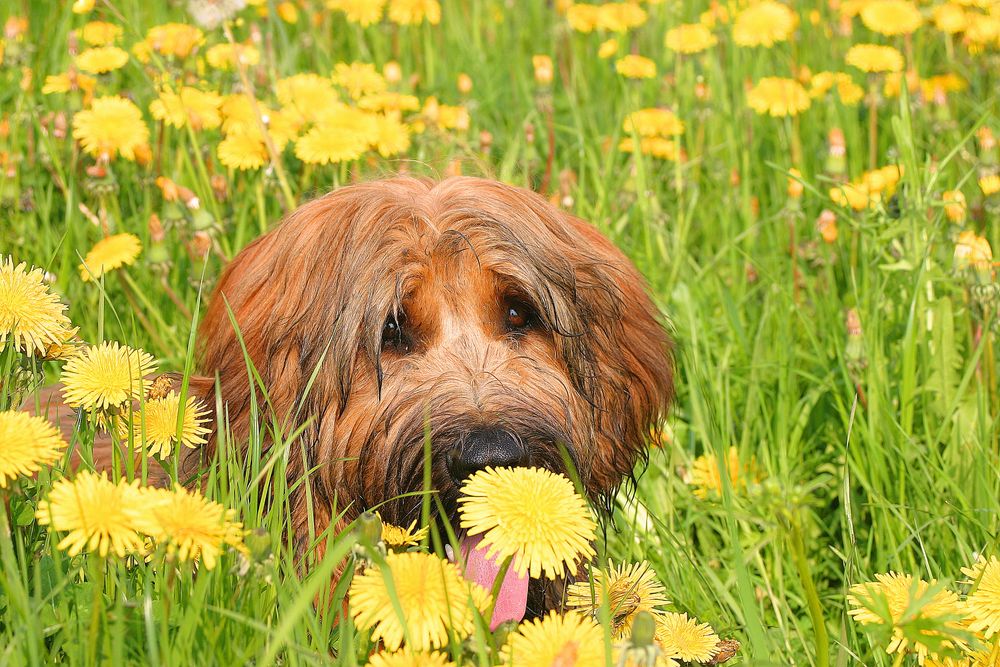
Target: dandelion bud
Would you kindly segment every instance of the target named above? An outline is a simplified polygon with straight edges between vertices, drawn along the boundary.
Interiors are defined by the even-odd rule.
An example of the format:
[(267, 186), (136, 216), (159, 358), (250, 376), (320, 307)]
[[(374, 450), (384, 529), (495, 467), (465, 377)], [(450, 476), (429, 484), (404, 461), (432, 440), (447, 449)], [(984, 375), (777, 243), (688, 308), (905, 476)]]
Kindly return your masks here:
[(965, 196), (961, 191), (955, 190), (951, 190), (943, 193), (943, 197), (945, 213), (949, 221), (955, 224), (962, 224), (965, 220), (967, 212), (967, 208)]
[(142, 166), (146, 166), (150, 164), (152, 160), (152, 153), (151, 148), (147, 142), (135, 147), (134, 156), (136, 164)]
[(217, 201), (224, 202), (228, 197), (228, 184), (224, 175), (220, 174), (213, 174), (210, 179), (210, 185)]
[(554, 69), (551, 57), (544, 55), (533, 55), (532, 60), (535, 80), (539, 85), (546, 86), (552, 83), (554, 76)]
[(984, 153), (994, 152), (997, 147), (997, 141), (990, 127), (986, 126), (983, 126), (976, 132), (980, 150)]
[(738, 652), (741, 646), (740, 642), (734, 639), (726, 639), (720, 641), (716, 647), (717, 653), (708, 664), (715, 665), (721, 664), (733, 658)]
[(730, 187), (735, 188), (740, 186), (741, 182), (741, 177), (739, 172), (736, 168), (732, 168), (730, 172), (730, 176), (729, 181)]
[(536, 139), (535, 129), (533, 124), (527, 121), (524, 126), (524, 134), (526, 143), (530, 145), (534, 143)]
[(72, 12), (76, 14), (86, 14), (93, 10), (95, 4), (95, 0), (75, 0), (72, 6)]
[(801, 181), (802, 177), (801, 172), (797, 169), (793, 168), (789, 170), (789, 174), (787, 192), (788, 196), (793, 199), (798, 199), (802, 196), (804, 188), (803, 184)]
[(450, 162), (446, 168), (445, 172), (447, 177), (456, 176), (460, 176), (462, 173), (462, 165), (461, 160), (455, 159)]
[(400, 64), (395, 61), (387, 61), (383, 67), (383, 75), (387, 82), (391, 84), (398, 84), (402, 79), (402, 72)]
[(850, 373), (855, 375), (868, 366), (864, 351), (861, 321), (856, 309), (852, 308), (846, 312), (845, 325), (847, 336), (847, 342), (845, 348), (845, 361)]
[(164, 176), (160, 176), (155, 179), (155, 183), (159, 188), (164, 201), (169, 202), (177, 201), (179, 198), (179, 190), (177, 184), (169, 178)]
[(837, 241), (839, 234), (835, 213), (828, 209), (824, 209), (816, 220), (816, 228), (826, 243), (831, 244)]
[(149, 234), (150, 240), (153, 243), (161, 243), (165, 238), (165, 232), (161, 221), (158, 215), (154, 212), (150, 216), (147, 226)]
[(366, 511), (359, 516), (356, 523), (355, 533), (358, 542), (362, 547), (373, 548), (381, 541), (382, 529), (382, 523), (378, 514), (370, 511)]
[(631, 647), (647, 647), (653, 645), (656, 629), (656, 623), (654, 617), (649, 612), (644, 610), (637, 613), (632, 624)]
[(461, 94), (467, 94), (471, 92), (473, 88), (473, 83), (471, 77), (465, 73), (460, 73), (457, 78), (457, 88)]
[(490, 153), (493, 141), (493, 136), (488, 130), (482, 130), (479, 135), (480, 149), (481, 152), (487, 155)]
[(843, 177), (846, 173), (846, 143), (843, 131), (839, 128), (834, 127), (828, 132), (828, 154), (825, 166), (825, 170), (831, 175), (837, 177)]
[(695, 98), (700, 102), (705, 102), (709, 100), (710, 96), (710, 90), (703, 77), (699, 76), (695, 84), (694, 91)]
[(270, 535), (266, 529), (259, 527), (246, 535), (244, 539), (244, 543), (248, 550), (253, 561), (259, 563), (268, 559), (272, 552), (272, 540)]
[(197, 231), (192, 237), (188, 245), (189, 253), (196, 259), (205, 259), (211, 251), (212, 245), (211, 237), (205, 231)]
[(67, 136), (68, 122), (65, 112), (59, 111), (52, 117), (52, 133), (55, 138), (62, 139)]

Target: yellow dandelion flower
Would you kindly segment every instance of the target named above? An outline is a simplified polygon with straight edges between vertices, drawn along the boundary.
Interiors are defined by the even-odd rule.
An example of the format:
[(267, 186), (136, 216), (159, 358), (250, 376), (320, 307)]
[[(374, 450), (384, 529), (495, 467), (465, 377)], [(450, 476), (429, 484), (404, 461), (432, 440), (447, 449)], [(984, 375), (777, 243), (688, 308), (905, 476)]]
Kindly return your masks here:
[(965, 220), (967, 213), (967, 206), (965, 196), (961, 191), (955, 190), (951, 190), (943, 193), (942, 197), (945, 213), (950, 222), (957, 224), (962, 224)]
[(156, 363), (152, 356), (140, 349), (133, 349), (115, 342), (106, 341), (98, 345), (85, 347), (67, 361), (62, 371), (63, 395), (68, 406), (92, 411), (121, 406), (144, 395), (152, 382), (143, 378), (155, 369)]
[(885, 72), (899, 72), (903, 69), (904, 63), (902, 54), (896, 49), (892, 47), (869, 44), (856, 44), (849, 49), (845, 57), (846, 63), (864, 71), (872, 73)]
[[(848, 613), (855, 621), (864, 625), (875, 624), (884, 624), (885, 620), (868, 607), (873, 596), (885, 596), (893, 628), (892, 640), (886, 648), (888, 654), (906, 651), (916, 652), (921, 664), (929, 653), (927, 646), (920, 642), (907, 639), (901, 628), (896, 627), (914, 599), (922, 598), (936, 581), (927, 582), (908, 575), (891, 572), (876, 575), (876, 582), (869, 582), (855, 585), (850, 588), (847, 602), (853, 607)], [(942, 589), (933, 595), (919, 610), (918, 615), (926, 620), (949, 616), (957, 616), (960, 610), (960, 604), (957, 594), (946, 589)], [(942, 646), (946, 647), (954, 645), (950, 640), (943, 639)], [(946, 626), (958, 628), (958, 624), (949, 621)], [(936, 631), (927, 631), (939, 638), (941, 634)]]
[(810, 107), (811, 101), (807, 91), (799, 82), (793, 79), (774, 77), (764, 77), (747, 94), (747, 104), (759, 114), (768, 114), (775, 117), (794, 116)]
[(612, 637), (620, 640), (631, 632), (632, 623), (638, 613), (645, 611), (656, 617), (665, 613), (657, 607), (668, 604), (664, 587), (657, 579), (655, 573), (647, 561), (616, 566), (609, 560), (607, 570), (592, 570), (593, 585), (587, 581), (571, 583), (567, 591), (566, 606), (596, 617), (606, 602), (610, 610)]
[(204, 33), (196, 27), (185, 23), (168, 23), (151, 27), (148, 31), (144, 43), (147, 48), (162, 55), (183, 59), (192, 54), (204, 41)]
[[(642, 154), (651, 156), (661, 160), (672, 161), (678, 161), (681, 157), (681, 152), (676, 142), (672, 140), (656, 136), (658, 137), (645, 137), (640, 140), (639, 150)], [(618, 150), (624, 153), (635, 153), (635, 145), (632, 137), (627, 137), (622, 139), (618, 146)]]
[(378, 132), (376, 140), (372, 142), (381, 156), (388, 157), (405, 152), (410, 147), (410, 130), (406, 125), (395, 118), (383, 115), (376, 118)]
[(573, 30), (583, 33), (590, 33), (598, 26), (599, 14), (599, 6), (591, 4), (581, 3), (573, 3), (567, 10), (565, 15), (568, 22)]
[(84, 42), (93, 46), (105, 46), (110, 45), (120, 39), (123, 33), (122, 27), (113, 23), (102, 21), (89, 21), (80, 31), (80, 35)]
[(829, 195), (836, 204), (843, 207), (849, 207), (855, 210), (863, 210), (877, 203), (880, 199), (876, 194), (871, 192), (868, 186), (863, 183), (846, 183), (835, 186), (829, 190)]
[(249, 67), (257, 65), (260, 61), (260, 51), (251, 44), (233, 44), (225, 43), (213, 46), (207, 50), (205, 55), (206, 61), (211, 67), (221, 70), (235, 70), (239, 64)]
[(81, 278), (84, 282), (98, 279), (106, 273), (120, 267), (134, 264), (140, 253), (142, 248), (141, 242), (136, 235), (128, 233), (121, 233), (104, 238), (95, 244), (87, 254), (79, 267)]
[(75, 61), (76, 66), (83, 71), (95, 74), (107, 73), (121, 68), (128, 62), (128, 53), (122, 49), (114, 46), (105, 46), (89, 48), (77, 55)]
[(375, 112), (391, 112), (414, 111), (420, 109), (420, 104), (419, 100), (416, 96), (389, 91), (373, 95), (365, 96), (359, 99), (357, 103), (359, 108), (366, 111)]
[[(722, 479), (718, 464), (718, 458), (714, 452), (697, 457), (693, 463), (684, 480), (689, 485), (694, 487), (693, 492), (696, 497), (704, 499), (713, 494), (722, 495)], [(746, 487), (748, 483), (757, 481), (756, 465), (753, 461), (745, 467), (740, 461), (738, 449), (734, 447), (730, 447), (727, 452), (725, 464), (731, 486), (734, 491), (738, 491)]]
[(369, 63), (354, 62), (349, 64), (345, 63), (337, 63), (334, 68), (333, 80), (335, 84), (340, 86), (346, 90), (351, 98), (356, 100), (366, 95), (376, 94), (385, 91), (387, 85), (384, 78), (374, 65)]
[(751, 47), (756, 46), (763, 46), (769, 48), (779, 42), (787, 41), (798, 24), (798, 15), (788, 7), (772, 0), (765, 0), (745, 8), (737, 15), (733, 28), (733, 38), (738, 45)]
[(837, 78), (837, 84), (836, 82), (838, 96), (843, 104), (850, 106), (858, 104), (864, 98), (864, 89), (853, 81), (849, 75), (841, 73)]
[(459, 501), (460, 526), (471, 536), (483, 534), (481, 545), (488, 548), (487, 557), (503, 559), (513, 557), (512, 568), (517, 574), (554, 579), (574, 570), (579, 559), (592, 556), (595, 525), (585, 501), (576, 492), (571, 481), (564, 476), (539, 468), (488, 468), (469, 477), (462, 486)]
[(685, 127), (683, 121), (677, 118), (676, 114), (668, 109), (654, 108), (646, 108), (628, 114), (623, 122), (623, 131), (629, 134), (634, 132), (642, 137), (655, 136), (669, 137), (683, 134)]
[(717, 653), (719, 649), (719, 638), (710, 626), (706, 623), (699, 624), (695, 618), (688, 618), (687, 614), (671, 613), (666, 613), (657, 619), (656, 640), (663, 651), (668, 655), (674, 656), (684, 661), (704, 663), (712, 659)]
[(596, 15), (596, 27), (613, 32), (622, 33), (645, 24), (648, 14), (635, 2), (611, 2), (599, 6)]
[(54, 360), (65, 360), (76, 354), (82, 343), (77, 337), (79, 327), (68, 328), (62, 329), (56, 333), (57, 341), (47, 346), (41, 356), (42, 359), (47, 361)]
[(707, 27), (700, 23), (694, 24), (683, 24), (667, 31), (665, 38), (665, 46), (672, 51), (684, 54), (694, 54), (710, 48), (718, 43), (718, 39)]
[(70, 321), (64, 313), (66, 307), (55, 294), (51, 293), (44, 280), (43, 269), (33, 267), (29, 270), (24, 262), (15, 265), (12, 257), (0, 258), (0, 350), (4, 349), (9, 339), (18, 350), (28, 353), (44, 353), (48, 347), (63, 341), (62, 333), (70, 327)]
[(995, 555), (988, 560), (981, 559), (971, 567), (962, 569), (963, 573), (970, 577), (973, 582), (974, 588), (966, 600), (965, 613), (968, 629), (973, 632), (981, 632), (987, 640), (1000, 631), (1000, 562)]
[(161, 91), (158, 98), (150, 103), (150, 111), (154, 118), (164, 121), (169, 126), (181, 128), (189, 123), (194, 131), (218, 128), (222, 121), (220, 109), (223, 97), (213, 92), (207, 92), (191, 87), (183, 87), (179, 93), (167, 90)]
[(412, 652), (407, 649), (395, 652), (381, 652), (370, 656), (367, 667), (455, 667), (455, 663), (451, 662), (444, 654), (435, 652)]
[[(225, 97), (220, 108), (223, 117), (222, 128), (226, 135), (240, 134), (255, 137), (262, 145), (264, 141), (260, 125), (263, 124), (276, 150), (281, 151), (287, 143), (296, 137), (300, 126), (291, 113), (273, 110), (260, 103), (256, 104), (256, 110), (248, 97), (241, 94), (233, 94)], [(257, 112), (261, 113), (258, 121)]]
[(170, 455), (174, 445), (178, 442), (188, 448), (194, 448), (206, 442), (206, 435), (211, 431), (204, 425), (208, 423), (208, 410), (202, 402), (191, 396), (187, 397), (184, 408), (183, 421), (178, 438), (178, 422), (180, 407), (180, 395), (172, 391), (162, 398), (152, 398), (145, 401), (140, 414), (136, 414), (133, 419), (133, 428), (137, 441), (145, 431), (145, 443), (149, 454), (164, 458)]
[(360, 157), (367, 149), (370, 143), (364, 137), (360, 137), (349, 131), (321, 126), (317, 126), (296, 141), (295, 146), (295, 155), (304, 162), (311, 164), (326, 164), (352, 161)]
[(995, 173), (981, 176), (978, 180), (978, 185), (985, 196), (990, 196), (1000, 191), (1000, 174)]
[(61, 479), (55, 482), (46, 499), (39, 502), (36, 517), (40, 525), (50, 526), (50, 530), (68, 533), (57, 545), (58, 549), (66, 550), (69, 556), (75, 556), (84, 550), (97, 552), (103, 557), (110, 553), (123, 557), (142, 548), (143, 540), (137, 530), (140, 517), (144, 509), (137, 481), (115, 483), (109, 480), (106, 473), (98, 474), (83, 470), (73, 479)]
[(326, 109), (338, 104), (338, 96), (331, 80), (313, 73), (300, 73), (278, 80), (276, 84), (276, 92), (279, 102), (285, 107), (295, 112), (304, 121), (311, 121), (315, 119), (316, 115)]
[(72, 12), (76, 14), (86, 14), (93, 10), (96, 0), (74, 0), (72, 7)]
[(6, 488), (9, 482), (23, 476), (29, 476), (40, 470), (42, 466), (49, 465), (59, 460), (67, 446), (58, 429), (43, 418), (19, 411), (0, 412), (0, 488)]
[(656, 66), (655, 62), (646, 57), (634, 54), (629, 54), (617, 60), (615, 64), (616, 71), (623, 76), (627, 78), (638, 79), (644, 79), (656, 77)]
[(381, 20), (386, 0), (327, 0), (326, 5), (329, 9), (343, 11), (347, 22), (356, 23), (364, 27), (377, 23)]
[(503, 663), (512, 667), (550, 667), (554, 665), (574, 665), (578, 667), (600, 667), (607, 664), (604, 632), (592, 618), (571, 611), (562, 616), (554, 611), (543, 618), (522, 623), (503, 649)]
[(207, 571), (214, 568), (223, 550), (227, 545), (237, 547), (242, 545), (243, 532), (242, 523), (235, 521), (235, 511), (205, 497), (198, 491), (177, 486), (171, 491), (160, 489), (146, 489), (142, 491), (143, 511), (138, 523), (139, 529), (150, 536), (155, 542), (167, 545), (167, 553), (181, 561), (199, 561)]
[(413, 25), (421, 23), (425, 20), (432, 25), (439, 24), (441, 17), (441, 7), (438, 0), (389, 0), (387, 16), (391, 22), (401, 25)]
[(429, 531), (428, 527), (417, 529), (415, 520), (406, 528), (387, 523), (382, 521), (381, 541), (390, 549), (404, 549), (408, 547), (419, 545), (422, 540), (426, 537)]
[(597, 57), (602, 60), (606, 60), (618, 53), (618, 40), (613, 37), (605, 40), (597, 47)]
[(412, 650), (421, 651), (447, 645), (452, 633), (464, 638), (472, 632), (475, 616), (473, 607), (483, 613), (489, 605), (489, 594), (481, 587), (464, 580), (457, 566), (434, 555), (420, 552), (388, 553), (386, 559), (387, 571), (373, 568), (354, 578), (350, 588), (350, 604), (357, 626), (372, 631), (372, 641), (382, 641), (388, 650), (398, 650), (404, 641), (404, 628), (402, 619), (396, 613), (385, 578), (390, 577), (395, 589), (394, 595), (402, 611), (408, 633), (407, 647)]
[(959, 233), (954, 252), (954, 259), (956, 267), (960, 270), (970, 267), (981, 270), (987, 270), (992, 264), (993, 254), (989, 242), (985, 237), (977, 235), (974, 231), (968, 230)]
[(118, 153), (127, 160), (134, 160), (138, 149), (147, 144), (149, 136), (149, 131), (137, 106), (129, 100), (116, 96), (96, 98), (93, 102), (91, 108), (77, 113), (73, 119), (73, 136), (88, 154), (96, 157), (103, 156), (111, 160)]
[(964, 9), (959, 5), (951, 2), (936, 6), (933, 10), (933, 18), (935, 26), (938, 30), (947, 34), (956, 34), (962, 32), (968, 27), (969, 22)]
[(339, 104), (323, 112), (317, 116), (317, 126), (329, 131), (344, 132), (351, 134), (367, 144), (375, 143), (379, 136), (379, 130), (377, 116), (353, 107)]
[(862, 21), (866, 27), (875, 32), (889, 36), (912, 33), (920, 27), (923, 21), (923, 17), (916, 5), (908, 0), (873, 0), (862, 7), (860, 13)]
[(85, 99), (89, 99), (96, 85), (96, 79), (78, 72), (69, 72), (47, 76), (42, 89), (42, 94), (59, 94), (79, 90), (84, 93)]
[(260, 169), (268, 160), (268, 155), (265, 145), (259, 137), (251, 134), (234, 133), (229, 135), (219, 143), (217, 151), (220, 162), (225, 166), (232, 169), (245, 170)]
[[(437, 127), (443, 130), (455, 129), (460, 130), (468, 129), (470, 120), (468, 111), (464, 106), (456, 105), (434, 104), (432, 114)], [(425, 107), (425, 114), (427, 114), (427, 107)]]

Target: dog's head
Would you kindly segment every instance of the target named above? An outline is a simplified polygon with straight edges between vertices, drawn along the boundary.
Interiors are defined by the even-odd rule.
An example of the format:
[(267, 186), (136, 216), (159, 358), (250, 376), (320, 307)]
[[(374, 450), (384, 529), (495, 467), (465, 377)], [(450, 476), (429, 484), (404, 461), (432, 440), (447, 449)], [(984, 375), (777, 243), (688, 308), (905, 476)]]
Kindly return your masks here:
[(306, 465), (314, 470), (313, 505), (351, 504), (355, 511), (378, 507), (385, 519), (404, 524), (417, 517), (420, 499), (412, 495), (423, 487), (425, 437), (430, 436), (432, 479), (448, 513), (454, 510), (458, 487), (467, 475), (486, 466), (535, 465), (567, 473), (568, 460), (593, 499), (606, 498), (631, 472), (644, 451), (649, 430), (672, 397), (670, 344), (638, 273), (628, 260), (590, 225), (555, 208), (535, 193), (489, 180), (459, 177), (439, 182), (401, 177), (345, 187), (298, 208), (284, 223), (240, 253), (224, 272), (201, 329), (203, 371), (218, 374), (232, 425), (238, 429), (250, 402), (248, 374), (231, 315), (267, 391), (274, 415), (305, 424)]

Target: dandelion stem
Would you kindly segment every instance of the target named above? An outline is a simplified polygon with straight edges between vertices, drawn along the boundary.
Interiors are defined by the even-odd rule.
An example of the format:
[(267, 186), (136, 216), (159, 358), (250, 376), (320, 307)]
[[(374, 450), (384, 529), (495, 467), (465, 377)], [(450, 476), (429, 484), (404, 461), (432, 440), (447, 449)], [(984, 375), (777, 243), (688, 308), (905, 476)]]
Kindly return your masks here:
[(869, 75), (869, 92), (868, 96), (869, 116), (868, 131), (869, 153), (869, 170), (875, 170), (877, 162), (878, 123), (877, 110), (877, 78), (873, 75)]

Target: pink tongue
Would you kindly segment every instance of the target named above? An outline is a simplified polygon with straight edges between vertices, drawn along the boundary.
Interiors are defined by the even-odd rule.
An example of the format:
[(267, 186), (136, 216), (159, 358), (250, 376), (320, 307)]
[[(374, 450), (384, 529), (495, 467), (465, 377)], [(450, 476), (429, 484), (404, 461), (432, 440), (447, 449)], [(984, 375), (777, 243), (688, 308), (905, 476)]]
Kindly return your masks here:
[[(489, 629), (493, 630), (505, 621), (519, 621), (525, 616), (529, 579), (527, 575), (519, 576), (511, 565), (507, 570), (496, 601)], [(480, 547), (481, 536), (467, 537), (462, 539), (461, 548), (462, 555), (466, 562), (465, 575), (467, 579), (480, 585), (488, 591), (492, 591), (495, 579), (498, 575), (502, 563), (487, 557), (488, 548), (484, 546)]]

